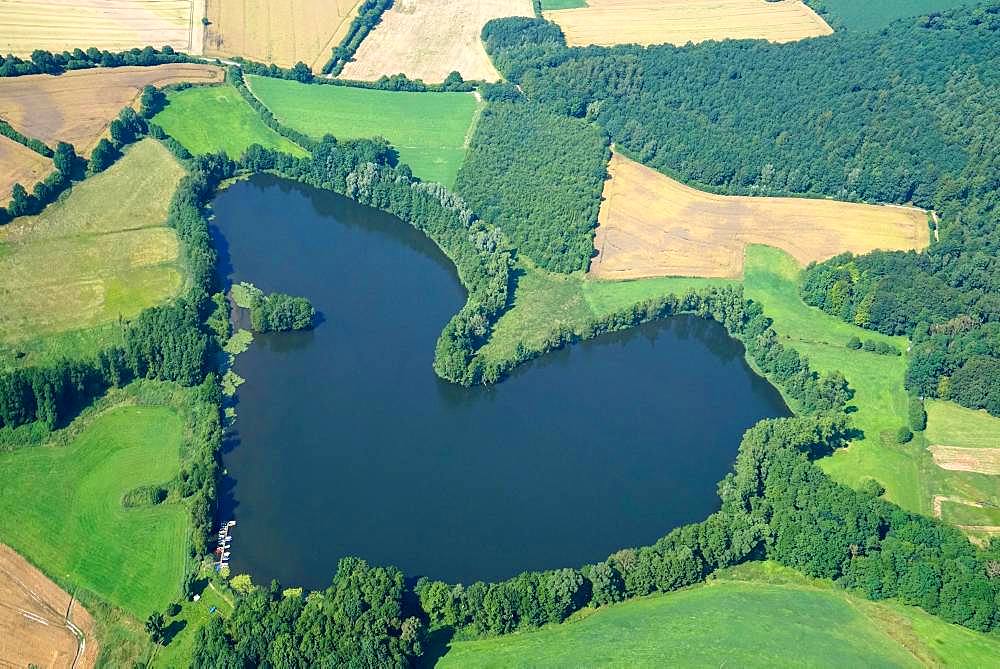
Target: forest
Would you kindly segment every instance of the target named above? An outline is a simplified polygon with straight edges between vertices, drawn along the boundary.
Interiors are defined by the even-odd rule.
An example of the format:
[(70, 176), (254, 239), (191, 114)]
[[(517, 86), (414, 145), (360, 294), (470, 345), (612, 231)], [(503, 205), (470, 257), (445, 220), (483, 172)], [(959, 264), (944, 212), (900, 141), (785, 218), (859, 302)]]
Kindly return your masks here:
[(857, 325), (888, 334), (907, 335), (914, 341), (908, 387), (914, 394), (950, 399), (966, 406), (1000, 412), (1000, 378), (995, 324), (1000, 320), (1000, 235), (995, 227), (1000, 186), (1000, 86), (1000, 5), (995, 2), (896, 22), (879, 33), (843, 32), (826, 38), (781, 45), (744, 41), (678, 47), (567, 48), (559, 27), (537, 19), (502, 19), (486, 25), (482, 37), (499, 68), (532, 100), (569, 117), (590, 119), (604, 127), (613, 141), (645, 164), (718, 193), (827, 196), (847, 200), (913, 204), (934, 210), (939, 220), (935, 240), (926, 252), (877, 252), (857, 257), (845, 255), (808, 268), (802, 290), (803, 300)]

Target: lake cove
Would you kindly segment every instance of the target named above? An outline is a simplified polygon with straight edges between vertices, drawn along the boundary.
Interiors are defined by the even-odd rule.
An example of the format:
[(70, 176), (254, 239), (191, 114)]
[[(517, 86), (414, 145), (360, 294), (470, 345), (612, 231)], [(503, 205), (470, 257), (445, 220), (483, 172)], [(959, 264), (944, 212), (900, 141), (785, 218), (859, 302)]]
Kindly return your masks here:
[(730, 468), (742, 432), (762, 417), (789, 414), (777, 391), (746, 366), (741, 345), (715, 323), (686, 315), (591, 340), (545, 356), (519, 369), (497, 387), (465, 389), (439, 380), (431, 368), (435, 342), (443, 326), (466, 300), (453, 265), (428, 238), (394, 217), (332, 194), (261, 174), (223, 190), (214, 203), (213, 229), (224, 279), (309, 298), (324, 318), (311, 333), (259, 335), (235, 367), (248, 382), (239, 388), (239, 416), (223, 456), (229, 477), (224, 486), (223, 515), (236, 518), (231, 566), (234, 573), (249, 572), (259, 584), (277, 577), (285, 586), (326, 587), (343, 555), (357, 555), (375, 564), (395, 564), (409, 576), (428, 576), (452, 582), (504, 579), (525, 570), (575, 566), (598, 561), (621, 547), (649, 544), (678, 525), (702, 519), (718, 507), (716, 484)]

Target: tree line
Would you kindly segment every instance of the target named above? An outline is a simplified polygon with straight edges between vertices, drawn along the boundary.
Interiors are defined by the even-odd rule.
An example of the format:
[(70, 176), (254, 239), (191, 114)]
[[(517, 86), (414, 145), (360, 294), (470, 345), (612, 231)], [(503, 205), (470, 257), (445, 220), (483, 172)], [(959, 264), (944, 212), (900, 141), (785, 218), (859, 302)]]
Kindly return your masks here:
[(342, 71), (345, 64), (349, 62), (362, 42), (368, 34), (381, 20), (383, 13), (393, 6), (393, 0), (364, 0), (343, 39), (331, 52), (331, 57), (322, 68), (323, 74), (331, 74), (337, 77)]
[(1000, 415), (1000, 362), (995, 326), (1000, 320), (1000, 232), (997, 227), (1000, 163), (1000, 87), (992, 74), (1000, 67), (1000, 2), (994, 1), (896, 22), (877, 34), (842, 32), (823, 38), (781, 45), (755, 41), (730, 41), (687, 46), (568, 48), (557, 25), (538, 19), (500, 19), (484, 26), (483, 39), (498, 68), (532, 100), (564, 115), (592, 120), (602, 126), (616, 143), (645, 164), (716, 192), (757, 195), (811, 195), (878, 202), (912, 203), (936, 210), (938, 239), (924, 252), (875, 252), (861, 256), (844, 255), (807, 268), (802, 289), (804, 301), (862, 327), (914, 339), (907, 385), (914, 394), (944, 398)]
[(168, 45), (159, 49), (149, 46), (114, 52), (91, 47), (85, 50), (76, 48), (71, 51), (55, 52), (39, 49), (32, 52), (28, 60), (9, 54), (5, 56), (0, 55), (0, 77), (10, 77), (37, 74), (60, 74), (66, 71), (99, 67), (146, 66), (182, 62), (193, 62), (199, 60), (177, 51)]

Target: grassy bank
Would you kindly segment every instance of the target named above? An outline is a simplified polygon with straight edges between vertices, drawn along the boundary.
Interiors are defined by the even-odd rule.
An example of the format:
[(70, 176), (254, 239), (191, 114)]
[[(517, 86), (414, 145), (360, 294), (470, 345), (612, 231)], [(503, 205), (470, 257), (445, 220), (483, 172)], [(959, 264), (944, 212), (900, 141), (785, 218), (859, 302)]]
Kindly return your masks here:
[(590, 280), (581, 272), (570, 274), (552, 273), (537, 267), (530, 260), (522, 259), (515, 288), (513, 306), (498, 319), (488, 343), (480, 349), (488, 361), (511, 358), (519, 342), (536, 349), (557, 328), (566, 327), (578, 332), (585, 323), (596, 317), (602, 317), (648, 299), (673, 293), (682, 294), (692, 289), (735, 283), (724, 279), (708, 279), (677, 277), (663, 277), (625, 281)]
[(233, 87), (227, 84), (213, 87), (195, 87), (180, 91), (171, 92), (168, 96), (168, 106), (153, 118), (153, 122), (159, 125), (193, 154), (199, 154), (224, 151), (231, 157), (237, 158), (251, 145), (256, 143), (266, 147), (299, 156), (307, 155), (305, 150), (279, 134), (264, 124), (257, 113), (252, 109)]
[[(747, 297), (762, 302), (766, 314), (774, 320), (774, 328), (784, 340), (808, 358), (812, 367), (821, 372), (842, 371), (854, 391), (852, 422), (864, 435), (819, 464), (828, 474), (843, 483), (857, 487), (865, 478), (876, 478), (886, 489), (886, 498), (909, 510), (932, 516), (934, 495), (948, 495), (1000, 504), (1000, 479), (979, 474), (944, 470), (934, 464), (925, 439), (920, 433), (910, 444), (895, 443), (895, 431), (907, 423), (907, 395), (904, 386), (907, 355), (889, 356), (847, 348), (846, 343), (852, 336), (889, 343), (901, 351), (906, 351), (909, 342), (903, 337), (889, 337), (851, 325), (803, 303), (798, 294), (800, 268), (790, 256), (776, 249), (752, 245), (747, 251), (744, 283)], [(959, 423), (931, 403), (927, 434), (947, 438), (948, 426)]]
[(118, 335), (116, 324), (120, 317), (128, 318), (175, 295), (182, 287), (183, 273), (178, 263), (178, 241), (175, 232), (165, 226), (168, 204), (185, 170), (158, 141), (144, 140), (126, 149), (123, 157), (108, 170), (75, 185), (70, 193), (36, 216), (17, 219), (0, 230), (0, 276), (5, 277), (0, 292), (0, 368), (37, 363), (60, 356), (89, 354)]
[[(677, 666), (700, 667), (737, 666), (743, 667), (924, 666), (931, 665), (988, 666), (1000, 651), (999, 640), (940, 621), (919, 609), (888, 602), (873, 604), (833, 587), (829, 582), (816, 581), (770, 563), (752, 563), (719, 574), (718, 578), (694, 588), (584, 612), (564, 624), (493, 639), (453, 642), (439, 663), (440, 667), (534, 667), (599, 666), (634, 667)], [(793, 662), (788, 651), (794, 647)]]
[(271, 111), (280, 122), (317, 139), (329, 133), (340, 139), (384, 137), (399, 151), (400, 161), (409, 165), (415, 175), (425, 180), (452, 186), (465, 155), (467, 139), (479, 106), (472, 93), (438, 93), (394, 92), (338, 86), (308, 85), (292, 81), (254, 76), (246, 76), (247, 83), (253, 92)]

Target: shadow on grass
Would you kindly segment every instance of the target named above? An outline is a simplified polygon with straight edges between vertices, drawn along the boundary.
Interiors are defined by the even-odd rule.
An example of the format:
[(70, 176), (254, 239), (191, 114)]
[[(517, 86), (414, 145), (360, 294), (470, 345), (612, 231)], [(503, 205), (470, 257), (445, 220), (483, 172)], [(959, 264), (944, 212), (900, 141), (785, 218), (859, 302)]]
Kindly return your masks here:
[(449, 652), (450, 648), (450, 643), (455, 633), (454, 628), (440, 628), (429, 633), (424, 645), (424, 651), (421, 657), (417, 661), (415, 665), (417, 669), (421, 669), (434, 667), (441, 658)]

